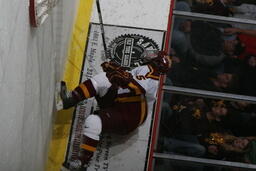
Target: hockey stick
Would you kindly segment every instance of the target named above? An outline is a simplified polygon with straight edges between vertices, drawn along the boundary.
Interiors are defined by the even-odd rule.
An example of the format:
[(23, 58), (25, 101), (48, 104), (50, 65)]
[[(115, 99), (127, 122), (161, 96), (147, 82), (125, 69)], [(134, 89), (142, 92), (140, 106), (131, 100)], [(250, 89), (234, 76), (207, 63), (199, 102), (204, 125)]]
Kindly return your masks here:
[(107, 53), (107, 48), (105, 38), (105, 33), (103, 23), (102, 15), (100, 5), (99, 0), (96, 0), (96, 3), (98, 15), (100, 24), (101, 32), (103, 43), (103, 44), (105, 55), (106, 60), (108, 58)]

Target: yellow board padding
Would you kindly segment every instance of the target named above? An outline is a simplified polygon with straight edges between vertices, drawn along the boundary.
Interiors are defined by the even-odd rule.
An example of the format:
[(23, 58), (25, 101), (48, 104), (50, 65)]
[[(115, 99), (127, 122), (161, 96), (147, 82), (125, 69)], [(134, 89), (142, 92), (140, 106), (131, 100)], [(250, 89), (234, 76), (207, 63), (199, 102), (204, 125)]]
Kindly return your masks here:
[[(94, 0), (80, 0), (77, 14), (75, 24), (73, 27), (72, 37), (68, 51), (68, 56), (65, 68), (64, 79), (67, 83), (68, 88), (71, 89), (75, 88), (78, 85), (82, 68), (82, 64), (85, 50), (86, 42), (89, 28), (89, 24), (92, 10), (92, 5)], [(60, 171), (61, 166), (64, 161), (68, 142), (71, 125), (72, 119), (73, 109), (69, 109), (71, 110), (57, 112), (55, 120), (53, 126), (53, 132), (48, 154), (48, 158), (46, 166), (46, 171)]]
[(73, 89), (74, 88), (78, 85), (82, 68), (83, 57), (84, 55), (86, 43), (89, 27), (90, 18), (92, 9), (93, 0), (80, 0), (80, 3), (76, 22), (73, 29), (73, 33), (70, 47), (69, 49), (68, 58), (65, 70), (64, 79), (67, 83), (68, 87)]

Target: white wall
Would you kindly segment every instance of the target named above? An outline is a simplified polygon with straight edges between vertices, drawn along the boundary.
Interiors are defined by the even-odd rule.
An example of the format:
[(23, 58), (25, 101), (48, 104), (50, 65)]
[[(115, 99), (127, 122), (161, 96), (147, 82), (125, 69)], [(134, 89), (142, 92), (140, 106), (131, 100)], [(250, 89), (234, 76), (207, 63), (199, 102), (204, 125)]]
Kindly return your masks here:
[(53, 105), (55, 82), (61, 78), (72, 26), (74, 19), (77, 4), (77, 0), (60, 0), (59, 4), (54, 9), (52, 14), (42, 26), (36, 29), (30, 27), (29, 23), (28, 4), (29, 0), (4, 0), (0, 2), (0, 94), (1, 98), (0, 103), (0, 171), (37, 171), (44, 170), (45, 162), (47, 155), (48, 144), (51, 133), (52, 120), (53, 116)]

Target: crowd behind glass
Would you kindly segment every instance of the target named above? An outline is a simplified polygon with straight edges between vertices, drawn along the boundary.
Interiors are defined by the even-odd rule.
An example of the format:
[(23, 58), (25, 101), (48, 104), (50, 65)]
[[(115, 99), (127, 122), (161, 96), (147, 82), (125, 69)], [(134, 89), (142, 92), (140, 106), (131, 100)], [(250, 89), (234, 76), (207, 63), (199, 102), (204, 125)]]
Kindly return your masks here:
[[(251, 96), (256, 96), (256, 26), (233, 23), (214, 22), (174, 17), (171, 39), (171, 53), (173, 56), (173, 65), (166, 78), (165, 84), (183, 87), (205, 90)], [(164, 93), (164, 98), (162, 102), (160, 129), (158, 141), (158, 152), (171, 154), (175, 154), (214, 159), (256, 164), (256, 105), (241, 101), (227, 101), (219, 99), (211, 99), (167, 93)], [(256, 0), (182, 0), (176, 1), (175, 10), (216, 15), (220, 16), (241, 18), (255, 20), (256, 18)], [(187, 167), (171, 164), (167, 161), (159, 161), (157, 163), (159, 170), (206, 170), (223, 171), (236, 169), (229, 169), (218, 167), (194, 166)]]

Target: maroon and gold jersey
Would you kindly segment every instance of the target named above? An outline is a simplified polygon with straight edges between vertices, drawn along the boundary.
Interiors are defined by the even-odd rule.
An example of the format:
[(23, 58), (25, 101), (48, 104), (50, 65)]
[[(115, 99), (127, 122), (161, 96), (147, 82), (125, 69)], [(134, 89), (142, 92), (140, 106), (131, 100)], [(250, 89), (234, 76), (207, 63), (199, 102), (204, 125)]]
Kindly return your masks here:
[(100, 73), (88, 80), (79, 85), (75, 90), (85, 98), (96, 97), (102, 98), (109, 103), (109, 101), (113, 101), (112, 105), (108, 107), (100, 109), (99, 114), (101, 118), (102, 122), (103, 130), (108, 131), (120, 133), (127, 133), (135, 129), (145, 121), (148, 111), (152, 111), (154, 103), (156, 99), (156, 95), (158, 87), (159, 79), (159, 75), (150, 65), (146, 65), (135, 68), (131, 72), (133, 78), (128, 84), (127, 88), (123, 88), (119, 87), (116, 91), (115, 97), (104, 98), (111, 89), (112, 85), (109, 81), (107, 77), (105, 72)]

